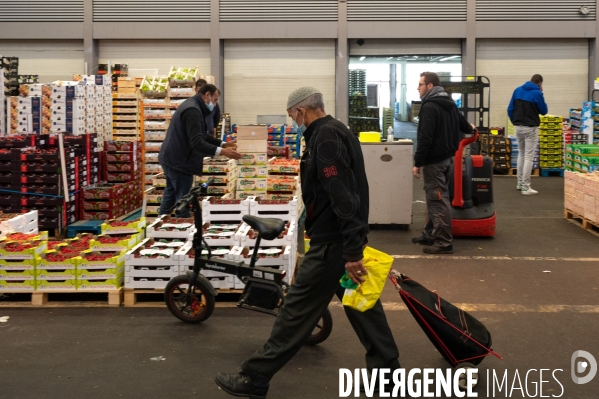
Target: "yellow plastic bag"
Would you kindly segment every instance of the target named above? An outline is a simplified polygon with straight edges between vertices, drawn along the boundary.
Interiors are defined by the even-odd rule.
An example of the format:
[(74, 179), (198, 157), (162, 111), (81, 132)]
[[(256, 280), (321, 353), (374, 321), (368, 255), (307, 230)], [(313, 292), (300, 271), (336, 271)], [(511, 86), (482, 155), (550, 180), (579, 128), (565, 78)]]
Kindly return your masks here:
[(394, 259), (387, 254), (367, 246), (364, 250), (364, 257), (363, 262), (368, 274), (364, 278), (366, 280), (355, 289), (346, 289), (342, 300), (342, 304), (353, 309), (363, 312), (373, 307), (381, 295)]

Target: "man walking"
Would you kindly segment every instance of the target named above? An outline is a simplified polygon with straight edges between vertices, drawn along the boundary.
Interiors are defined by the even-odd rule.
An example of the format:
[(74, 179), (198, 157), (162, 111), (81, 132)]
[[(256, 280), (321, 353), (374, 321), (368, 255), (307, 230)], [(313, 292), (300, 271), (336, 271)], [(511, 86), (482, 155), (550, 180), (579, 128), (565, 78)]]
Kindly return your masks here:
[[(291, 93), (287, 105), (287, 111), (300, 133), (304, 132), (307, 148), (301, 160), (301, 175), (302, 195), (307, 211), (306, 230), (311, 239), (311, 245), (287, 294), (268, 341), (240, 365), (242, 372), (237, 374), (218, 373), (215, 379), (218, 386), (231, 395), (257, 399), (266, 398), (270, 380), (299, 351), (334, 296), (342, 298), (344, 291), (339, 282), (346, 270), (354, 283), (364, 282), (363, 248), (367, 244), (369, 203), (368, 185), (360, 143), (344, 124), (325, 113), (323, 96), (319, 90), (309, 87), (303, 87)], [(398, 360), (399, 353), (379, 299), (372, 309), (362, 312), (345, 307), (345, 313), (366, 351), (366, 364), (368, 369), (383, 368), (394, 370), (400, 367)]]
[(534, 74), (530, 81), (519, 87), (513, 93), (508, 109), (508, 115), (514, 126), (518, 145), (517, 178), (517, 189), (521, 191), (522, 195), (535, 195), (539, 193), (531, 188), (531, 182), (530, 178), (532, 170), (534, 157), (538, 142), (540, 120), (539, 114), (544, 115), (548, 113), (548, 108), (545, 102), (542, 88), (543, 78), (540, 74)]
[(420, 178), (422, 172), (428, 212), (428, 219), (421, 236), (412, 239), (413, 243), (425, 245), (423, 252), (430, 254), (453, 254), (452, 217), (452, 211), (449, 195), (449, 186), (453, 171), (453, 157), (464, 134), (472, 134), (474, 126), (470, 124), (458, 110), (455, 103), (441, 85), (437, 73), (425, 72), (421, 74), (418, 89), (422, 103), (419, 115), (419, 122), (417, 132), (417, 148), (414, 157), (414, 164), (413, 173), (416, 178)]

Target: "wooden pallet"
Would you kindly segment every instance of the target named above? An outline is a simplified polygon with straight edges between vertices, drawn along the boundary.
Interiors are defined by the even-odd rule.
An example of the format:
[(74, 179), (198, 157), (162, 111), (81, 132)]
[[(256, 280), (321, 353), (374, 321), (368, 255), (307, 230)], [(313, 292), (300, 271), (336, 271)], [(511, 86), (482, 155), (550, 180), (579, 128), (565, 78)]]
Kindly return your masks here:
[[(517, 176), (517, 168), (510, 168), (503, 174), (495, 174), (495, 176)], [(531, 176), (534, 177), (538, 177), (539, 175), (539, 169), (533, 169), (531, 173)]]
[(566, 209), (564, 211), (564, 217), (570, 222), (586, 230), (595, 236), (599, 237), (599, 223), (594, 222), (576, 213)]
[[(166, 307), (164, 299), (164, 289), (134, 289), (126, 288), (124, 291), (124, 307)], [(235, 307), (239, 298), (239, 295), (244, 291), (240, 289), (218, 289), (217, 292), (219, 294), (216, 298), (216, 307)], [(223, 298), (220, 294), (237, 294), (234, 301), (229, 300), (232, 298)], [(142, 301), (142, 296), (144, 297)]]
[[(8, 292), (0, 292), (0, 295), (7, 295), (9, 299), (16, 297), (22, 300), (18, 301), (0, 300), (0, 307), (119, 307), (123, 302), (123, 287), (115, 290), (93, 290), (71, 291), (38, 291), (26, 292), (22, 291)], [(106, 300), (98, 300), (97, 294), (106, 294)], [(60, 295), (60, 299), (54, 297)]]

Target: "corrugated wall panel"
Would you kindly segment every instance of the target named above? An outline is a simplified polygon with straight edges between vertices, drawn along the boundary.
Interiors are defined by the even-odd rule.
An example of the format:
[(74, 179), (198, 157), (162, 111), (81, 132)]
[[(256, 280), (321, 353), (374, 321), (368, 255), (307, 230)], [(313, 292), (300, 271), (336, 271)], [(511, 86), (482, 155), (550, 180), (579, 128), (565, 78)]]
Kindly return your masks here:
[(0, 3), (0, 22), (84, 22), (84, 0), (36, 0), (32, 1), (26, 0), (15, 1), (11, 0), (2, 0)]
[(210, 0), (171, 0), (167, 1), (159, 0), (125, 0), (121, 1), (109, 0), (93, 0), (93, 18), (94, 22), (205, 22), (210, 22)]
[(588, 41), (580, 39), (572, 40), (502, 40), (481, 39), (477, 41), (477, 58), (476, 69), (477, 75), (487, 76), (490, 81), (491, 102), (490, 107), (490, 126), (506, 126), (507, 120), (507, 108), (514, 90), (531, 78), (533, 74), (541, 74), (544, 79), (543, 87), (545, 99), (548, 105), (550, 114), (561, 116), (568, 116), (570, 107), (579, 107), (588, 97)]
[(467, 18), (467, 0), (348, 0), (347, 5), (348, 21), (460, 21), (465, 21)]
[(288, 21), (292, 22), (303, 21), (337, 21), (338, 17), (338, 5), (336, 0), (303, 1), (299, 0), (263, 0), (259, 1), (253, 0), (220, 0), (220, 22), (245, 22), (260, 21), (269, 22)]
[[(478, 21), (511, 21), (515, 20), (538, 21), (565, 20), (595, 20), (596, 16), (596, 0), (580, 0), (576, 1), (562, 0), (529, 0), (525, 1), (519, 0), (476, 0), (476, 17)], [(583, 6), (588, 7), (590, 13), (587, 15), (582, 15), (579, 11)]]
[[(99, 63), (105, 63), (109, 61), (113, 64), (118, 63), (125, 63), (129, 64), (130, 75), (135, 76), (149, 74), (152, 69), (159, 75), (168, 74), (171, 66), (190, 67), (199, 66), (201, 75), (210, 75), (210, 42), (205, 40), (99, 40)], [(138, 70), (148, 70), (143, 72)]]
[(252, 41), (231, 40), (225, 42), (224, 67), (225, 91), (225, 111), (231, 113), (233, 124), (249, 124), (257, 122), (257, 115), (286, 115), (286, 105), (289, 93), (302, 86), (312, 86), (321, 90), (324, 96), (326, 111), (334, 116), (335, 110), (335, 40), (313, 40), (291, 41), (284, 40)]
[(19, 74), (31, 74), (40, 76), (40, 82), (45, 83), (51, 82), (57, 80), (72, 80), (73, 74), (80, 74), (84, 73), (84, 63), (83, 40), (0, 40), (0, 55), (19, 57)]

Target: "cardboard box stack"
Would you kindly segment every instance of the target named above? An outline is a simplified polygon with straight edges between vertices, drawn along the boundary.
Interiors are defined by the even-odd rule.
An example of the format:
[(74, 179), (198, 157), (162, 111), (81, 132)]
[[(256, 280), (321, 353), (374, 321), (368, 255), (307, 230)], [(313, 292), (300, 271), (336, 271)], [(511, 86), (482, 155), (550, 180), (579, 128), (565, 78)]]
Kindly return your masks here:
[(18, 77), (19, 57), (4, 56), (0, 55), (0, 69), (2, 69), (4, 73), (3, 84), (0, 88), (3, 92), (5, 97), (13, 96), (17, 96), (19, 87)]
[(301, 197), (299, 180), (300, 168), (300, 163), (298, 159), (282, 159), (273, 158), (269, 159), (267, 167), (268, 168), (267, 195), (262, 199), (269, 200), (289, 200), (296, 196)]
[(587, 173), (599, 172), (599, 145), (587, 144), (568, 144), (566, 147), (566, 158), (565, 162), (566, 166), (566, 170)]
[(594, 143), (599, 145), (599, 103), (592, 101), (588, 102), (583, 102), (582, 111), (582, 123), (581, 132), (587, 135), (589, 145), (590, 144)]
[(112, 93), (112, 111), (113, 115), (112, 128), (112, 139), (119, 141), (137, 141), (141, 140), (139, 125), (140, 116), (139, 101), (139, 97), (137, 91), (135, 78), (120, 77), (118, 81), (118, 89)]
[(599, 226), (599, 173), (595, 172), (591, 173), (584, 173), (566, 170), (565, 173), (565, 200), (564, 205), (566, 210), (573, 212)]
[(511, 140), (504, 135), (504, 128), (491, 128), (491, 130), (497, 132), (496, 134), (483, 134), (479, 135), (479, 141), (481, 145), (481, 150), (482, 154), (490, 157), (493, 161), (493, 167), (495, 171), (506, 172), (511, 168), (512, 152)]
[(540, 164), (541, 169), (563, 168), (563, 154), (564, 156), (563, 149), (562, 117), (560, 116), (544, 115), (546, 116), (541, 116), (541, 122), (539, 130)]
[(267, 191), (267, 143), (268, 133), (266, 125), (248, 125), (246, 126), (237, 126), (237, 151), (242, 154), (242, 159), (238, 160), (237, 163), (239, 168), (238, 177), (236, 181), (236, 199), (244, 199), (253, 196), (261, 197), (266, 195)]

